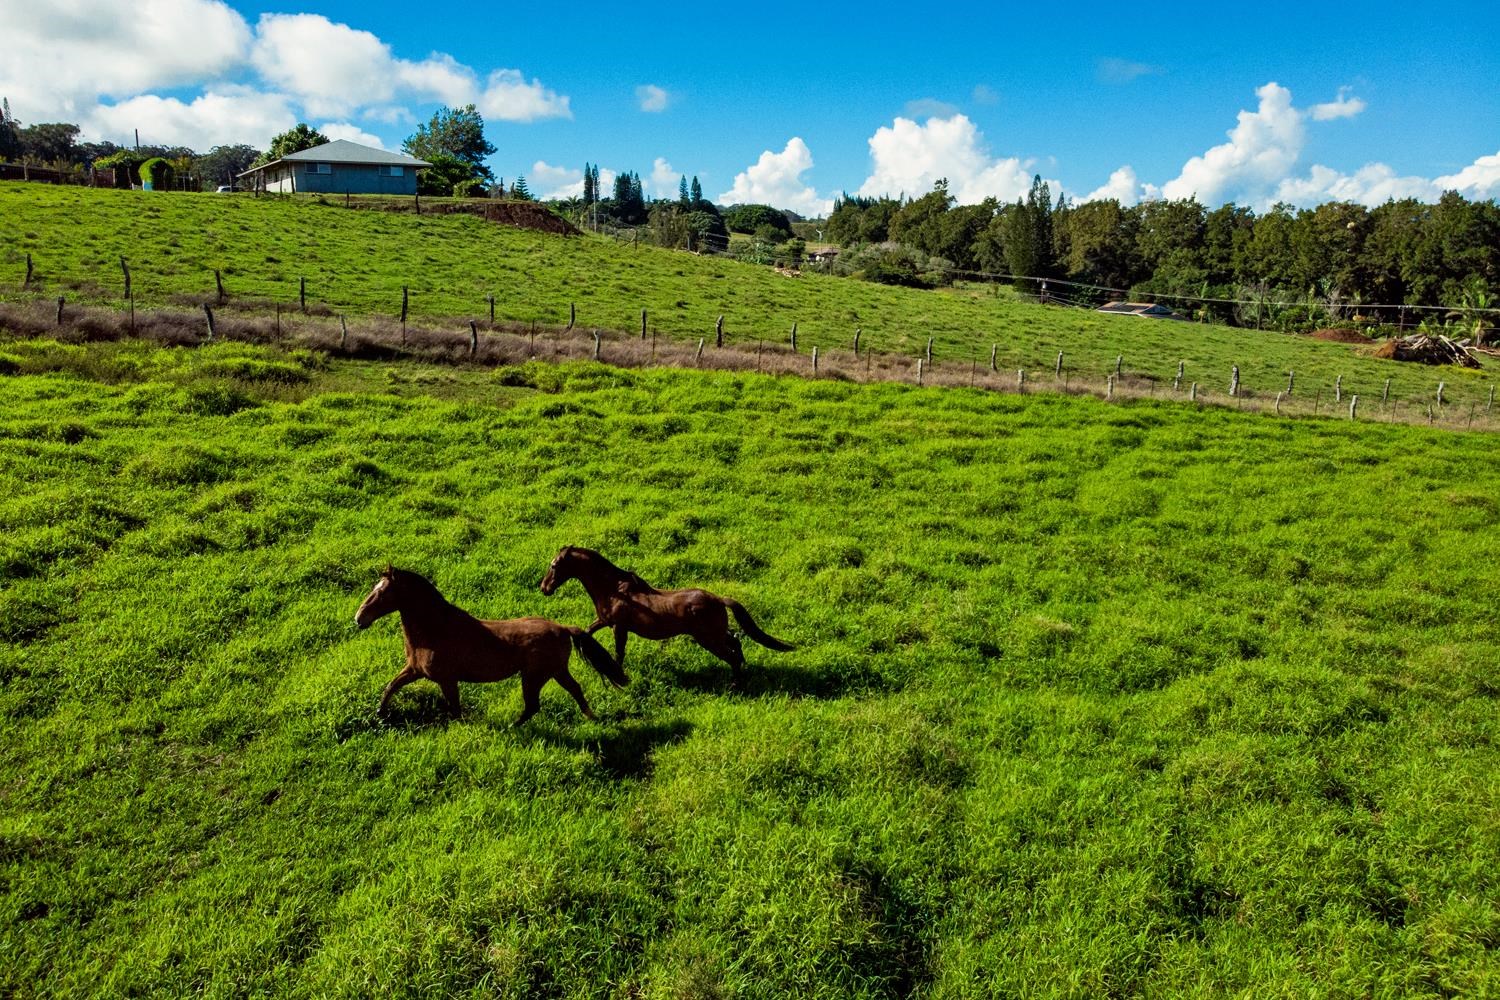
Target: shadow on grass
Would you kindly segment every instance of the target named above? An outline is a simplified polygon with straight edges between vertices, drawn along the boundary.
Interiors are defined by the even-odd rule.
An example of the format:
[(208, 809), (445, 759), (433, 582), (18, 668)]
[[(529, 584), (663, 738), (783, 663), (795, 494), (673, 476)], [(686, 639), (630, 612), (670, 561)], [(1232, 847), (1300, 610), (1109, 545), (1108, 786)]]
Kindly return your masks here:
[(660, 747), (672, 745), (686, 739), (693, 729), (692, 724), (680, 719), (662, 722), (651, 722), (635, 719), (611, 720), (606, 717), (598, 724), (606, 730), (602, 735), (591, 735), (575, 726), (571, 728), (540, 721), (534, 728), (522, 727), (517, 732), (518, 736), (556, 747), (589, 752), (606, 774), (615, 779), (638, 779), (647, 777), (652, 770), (654, 752)]
[(729, 667), (717, 661), (679, 667), (673, 665), (666, 668), (675, 686), (700, 693), (747, 696), (784, 695), (794, 698), (836, 698), (854, 694), (883, 693), (899, 689), (902, 685), (882, 673), (852, 665), (839, 670), (816, 669), (783, 660), (768, 659), (747, 663), (737, 684)]
[(358, 735), (391, 732), (413, 734), (432, 728), (445, 726), (472, 716), (475, 710), (473, 706), (465, 705), (460, 720), (452, 719), (440, 694), (436, 690), (426, 691), (419, 689), (402, 691), (390, 704), (384, 716), (378, 715), (373, 704), (367, 709), (339, 720), (334, 727), (334, 737), (341, 744)]

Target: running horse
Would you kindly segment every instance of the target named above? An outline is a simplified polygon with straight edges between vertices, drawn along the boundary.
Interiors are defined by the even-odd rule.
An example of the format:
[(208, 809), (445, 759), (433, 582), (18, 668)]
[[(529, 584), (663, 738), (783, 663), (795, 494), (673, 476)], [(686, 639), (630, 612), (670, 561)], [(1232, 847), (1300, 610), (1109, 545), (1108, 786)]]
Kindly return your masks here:
[(762, 631), (739, 601), (697, 589), (659, 591), (634, 574), (616, 566), (595, 550), (567, 545), (556, 554), (540, 584), (541, 593), (549, 596), (569, 580), (577, 579), (589, 595), (596, 609), (596, 620), (586, 631), (590, 635), (609, 625), (615, 631), (615, 666), (622, 669), (628, 634), (633, 633), (647, 639), (662, 640), (686, 634), (712, 654), (730, 665), (737, 684), (743, 672), (744, 658), (739, 639), (729, 628), (728, 613), (732, 612), (744, 634), (766, 648), (785, 652), (796, 647)]
[(430, 581), (416, 573), (387, 566), (355, 614), (355, 624), (362, 630), (392, 611), (400, 613), (406, 653), (405, 667), (384, 688), (377, 712), (383, 716), (393, 695), (406, 685), (426, 677), (439, 685), (451, 715), (456, 718), (460, 711), (459, 682), (477, 683), (499, 681), (520, 673), (524, 708), (516, 724), (524, 723), (539, 710), (539, 693), (548, 680), (554, 680), (576, 700), (586, 718), (595, 719), (580, 686), (567, 667), (573, 650), (618, 688), (628, 684), (628, 677), (596, 640), (582, 629), (539, 618), (492, 621), (480, 620), (447, 601)]

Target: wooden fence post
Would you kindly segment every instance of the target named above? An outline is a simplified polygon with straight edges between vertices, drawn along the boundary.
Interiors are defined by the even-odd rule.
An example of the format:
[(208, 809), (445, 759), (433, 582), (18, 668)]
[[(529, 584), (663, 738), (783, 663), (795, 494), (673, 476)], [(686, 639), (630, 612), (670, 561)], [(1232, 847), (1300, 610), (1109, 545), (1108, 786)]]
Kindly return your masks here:
[(469, 348), (469, 353), (471, 357), (475, 356), (477, 352), (478, 340), (477, 325), (477, 321), (469, 320), (470, 331)]
[(641, 312), (640, 328), (641, 332), (640, 336), (643, 341), (647, 338), (647, 311), (644, 307)]
[(1388, 398), (1391, 379), (1387, 378), (1385, 381), (1382, 396), (1382, 403), (1387, 402)]
[(797, 352), (797, 331), (798, 325), (796, 321), (794, 321), (791, 328), (790, 335), (790, 345), (793, 352)]
[(1349, 408), (1349, 419), (1352, 420), (1356, 419), (1356, 414), (1359, 396), (1355, 393), (1351, 395), (1351, 400)]
[(409, 297), (409, 291), (407, 286), (402, 285), (402, 301), (400, 315), (400, 320), (402, 328), (401, 338), (401, 342), (403, 346), (407, 343), (407, 324)]
[(929, 336), (926, 343), (926, 352), (925, 354), (926, 360), (929, 365), (932, 363), (933, 345), (933, 337)]
[(1114, 393), (1115, 376), (1112, 374), (1107, 376), (1106, 385), (1106, 401), (1112, 401)]
[(992, 372), (997, 372), (997, 351), (998, 345), (993, 343), (990, 354), (990, 368)]
[(281, 319), (282, 308), (280, 303), (278, 302), (275, 307), (275, 325), (276, 335), (279, 340), (282, 332)]
[(28, 252), (26, 255), (26, 269), (22, 287), (23, 289), (28, 289), (31, 283), (33, 275), (33, 266), (32, 255)]
[(1342, 375), (1337, 375), (1335, 383), (1335, 402), (1341, 402), (1342, 398)]
[(593, 352), (593, 360), (598, 363), (601, 359), (601, 343), (599, 331), (596, 328), (593, 332), (594, 347)]
[[(299, 277), (299, 299), (301, 311), (306, 314), (306, 282), (305, 277)], [(403, 309), (403, 320), (404, 318), (404, 307)]]
[(135, 318), (132, 285), (130, 271), (126, 259), (122, 256), (120, 262), (124, 278), (124, 290), (129, 306), (129, 324), (131, 335), (135, 334)]
[(211, 341), (215, 338), (216, 328), (214, 315), (211, 307), (206, 302), (203, 306), (206, 319), (207, 329), (207, 340)]
[(1196, 402), (1197, 390), (1198, 384), (1192, 381), (1190, 391), (1190, 401)]
[(1024, 369), (1017, 369), (1017, 387), (1018, 391), (1024, 392), (1025, 380), (1025, 373)]
[(1286, 392), (1289, 396), (1293, 392), (1294, 380), (1294, 370), (1288, 370), (1288, 378)]
[(576, 303), (570, 302), (570, 317), (566, 329), (567, 331), (571, 331), (574, 327), (576, 322)]
[(1275, 415), (1280, 416), (1281, 405), (1284, 393), (1279, 391), (1276, 396), (1275, 401)]
[(1057, 378), (1061, 377), (1064, 359), (1064, 352), (1059, 351), (1056, 360), (1054, 373)]
[(861, 332), (860, 328), (856, 328), (853, 341), (853, 352), (857, 359), (859, 352)]
[(722, 348), (724, 343), (723, 338), (723, 331), (724, 317), (721, 313), (717, 318), (715, 326), (716, 344), (716, 348)]
[(487, 300), (489, 316), (489, 324), (493, 327), (495, 320), (495, 297), (492, 293), (487, 295)]
[(217, 303), (222, 305), (226, 298), (220, 269), (216, 268), (214, 271), (216, 286)]
[(341, 332), (339, 345), (341, 350), (346, 349), (348, 334), (348, 327), (345, 315), (341, 313), (340, 316)]
[(819, 356), (818, 352), (818, 348), (815, 344), (812, 349), (811, 360), (813, 373), (816, 374), (818, 370), (818, 360)]
[(1233, 365), (1230, 386), (1230, 395), (1237, 398), (1239, 394), (1240, 372), (1238, 365)]
[(924, 359), (919, 357), (917, 360), (917, 365), (916, 369), (918, 386), (922, 386), (924, 379)]
[[(1489, 389), (1486, 409), (1485, 413), (1487, 417), (1490, 415), (1492, 408), (1495, 390), (1493, 384)], [(61, 306), (58, 313), (61, 314)]]
[(1117, 355), (1115, 370), (1115, 375), (1118, 376), (1122, 374), (1122, 369), (1123, 355)]
[(1445, 381), (1440, 381), (1437, 388), (1436, 399), (1437, 404), (1440, 408), (1444, 403), (1443, 397), (1445, 385)]
[(695, 358), (695, 365), (701, 366), (701, 360), (704, 348), (705, 338), (700, 338), (698, 342)]
[(65, 302), (65, 297), (59, 296), (57, 300), (56, 325), (61, 326), (63, 322), (63, 318)]

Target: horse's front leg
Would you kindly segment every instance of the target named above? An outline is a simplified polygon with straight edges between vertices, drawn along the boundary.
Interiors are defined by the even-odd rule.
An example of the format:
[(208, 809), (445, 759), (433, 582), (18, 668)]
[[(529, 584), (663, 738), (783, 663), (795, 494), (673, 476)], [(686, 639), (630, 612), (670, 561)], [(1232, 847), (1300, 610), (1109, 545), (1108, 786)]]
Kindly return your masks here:
[(411, 665), (407, 665), (388, 683), (382, 694), (377, 711), (377, 715), (384, 716), (387, 711), (389, 700), (398, 690), (418, 679), (423, 675)]

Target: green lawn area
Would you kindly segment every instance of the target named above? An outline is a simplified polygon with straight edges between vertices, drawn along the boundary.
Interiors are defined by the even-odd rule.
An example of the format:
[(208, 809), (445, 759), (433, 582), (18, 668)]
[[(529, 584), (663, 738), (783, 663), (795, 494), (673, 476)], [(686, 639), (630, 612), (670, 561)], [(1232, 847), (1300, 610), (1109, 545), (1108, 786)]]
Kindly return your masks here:
[[(1433, 400), (1440, 380), (1453, 414), (1487, 406), (1494, 373), (1373, 360), (1355, 347), (1277, 333), (1096, 314), (1086, 310), (1018, 302), (1006, 288), (973, 285), (937, 292), (903, 289), (810, 273), (792, 279), (761, 266), (617, 242), (610, 237), (558, 237), (496, 225), (470, 215), (418, 215), (343, 208), (343, 199), (287, 198), (98, 190), (11, 182), (0, 184), (0, 297), (103, 301), (123, 308), (122, 256), (129, 262), (136, 301), (141, 306), (214, 298), (217, 268), (231, 298), (259, 310), (297, 303), (304, 278), (310, 305), (349, 315), (351, 322), (399, 315), (405, 286), (412, 319), (446, 319), (461, 331), (469, 318), (486, 319), (493, 294), (497, 320), (561, 328), (575, 305), (579, 326), (635, 333), (645, 308), (649, 326), (664, 336), (710, 342), (721, 314), (730, 344), (785, 343), (795, 322), (800, 350), (846, 351), (860, 329), (864, 348), (918, 357), (931, 337), (939, 364), (987, 366), (993, 344), (1000, 370), (1028, 369), (1035, 384), (1050, 382), (1060, 351), (1071, 383), (1102, 390), (1106, 374), (1116, 369), (1169, 386), (1182, 362), (1185, 393), (1192, 382), (1221, 396), (1227, 393), (1233, 365), (1240, 366), (1243, 390), (1265, 399), (1286, 388), (1291, 371), (1299, 398), (1332, 398), (1337, 378), (1344, 394), (1360, 394), (1366, 407), (1388, 391), (1411, 410)], [(35, 269), (33, 289), (21, 292), (27, 253)]]
[[(1500, 992), (1500, 769), (1496, 754), (1500, 477), (1489, 436), (1383, 424), (1301, 421), (1181, 405), (569, 364), (490, 369), (349, 361), (235, 344), (192, 349), (0, 340), (0, 864), (0, 995), (555, 996), (563, 997), (1484, 996)], [(449, 723), (431, 684), (403, 690), (386, 724), (372, 710), (403, 655), (395, 619), (356, 632), (352, 613), (387, 561), (428, 575), (452, 601), (485, 617), (543, 615), (586, 626), (593, 610), (575, 584), (546, 599), (536, 585), (559, 545), (590, 545), (660, 586), (700, 586), (741, 599), (765, 629), (800, 648), (777, 654), (748, 643), (749, 683), (732, 691), (727, 668), (691, 644), (632, 641), (623, 691), (574, 662), (601, 721), (589, 723), (556, 685), (523, 728), (517, 682), (466, 687), (464, 718)], [(158, 289), (186, 288), (212, 238), (249, 294), (285, 294), (242, 249), (297, 212), (327, 221), (258, 254), (312, 247), (360, 267), (337, 227), (416, 224), (329, 207), (206, 197), (181, 199), (183, 213), (223, 212), (214, 236), (176, 250)], [(451, 276), (441, 240), (470, 243), (548, 289), (537, 304), (584, 296), (550, 271), (593, 259), (601, 289), (636, 251), (422, 219), (436, 235), (405, 250)], [(903, 323), (880, 304), (942, 316), (1066, 317), (981, 297), (931, 296), (734, 269), (737, 298), (823, 289), (861, 304), (895, 346)], [(641, 251), (663, 295), (731, 264)], [(341, 286), (373, 303), (392, 270)], [(78, 262), (116, 253), (103, 238), (73, 248)], [(1082, 317), (1076, 343), (1117, 325)], [(0, 214), (31, 196), (0, 185)], [(459, 298), (418, 297), (453, 312)]]

